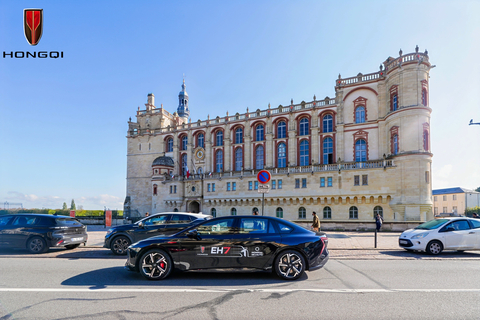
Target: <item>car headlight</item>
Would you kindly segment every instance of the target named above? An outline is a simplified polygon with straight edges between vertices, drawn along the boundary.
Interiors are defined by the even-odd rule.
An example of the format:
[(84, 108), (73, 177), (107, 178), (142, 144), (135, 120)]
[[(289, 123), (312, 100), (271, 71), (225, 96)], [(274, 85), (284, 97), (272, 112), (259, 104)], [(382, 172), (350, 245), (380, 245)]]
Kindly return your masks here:
[(107, 236), (111, 234), (114, 230), (113, 228), (109, 229), (108, 228), (106, 235)]
[(423, 232), (425, 233), (422, 233), (412, 236), (411, 240), (412, 239), (420, 239), (425, 237), (430, 233), (428, 232)]

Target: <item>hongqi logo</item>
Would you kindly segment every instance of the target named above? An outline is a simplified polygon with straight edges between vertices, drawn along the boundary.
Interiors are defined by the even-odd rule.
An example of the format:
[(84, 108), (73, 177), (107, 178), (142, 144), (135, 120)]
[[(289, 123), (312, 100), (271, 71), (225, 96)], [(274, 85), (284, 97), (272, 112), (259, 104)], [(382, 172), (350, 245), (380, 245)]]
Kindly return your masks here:
[(30, 45), (34, 46), (38, 44), (41, 38), (43, 29), (43, 9), (24, 9), (24, 30), (25, 36), (27, 40)]

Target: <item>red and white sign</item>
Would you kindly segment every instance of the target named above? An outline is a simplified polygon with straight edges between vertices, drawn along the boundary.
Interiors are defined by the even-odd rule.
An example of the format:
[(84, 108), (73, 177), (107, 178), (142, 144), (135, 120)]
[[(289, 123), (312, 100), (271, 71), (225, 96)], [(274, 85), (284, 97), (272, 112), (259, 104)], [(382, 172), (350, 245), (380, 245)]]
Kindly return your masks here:
[(262, 184), (267, 184), (271, 179), (271, 175), (269, 171), (265, 170), (262, 170), (258, 172), (257, 177), (258, 182)]

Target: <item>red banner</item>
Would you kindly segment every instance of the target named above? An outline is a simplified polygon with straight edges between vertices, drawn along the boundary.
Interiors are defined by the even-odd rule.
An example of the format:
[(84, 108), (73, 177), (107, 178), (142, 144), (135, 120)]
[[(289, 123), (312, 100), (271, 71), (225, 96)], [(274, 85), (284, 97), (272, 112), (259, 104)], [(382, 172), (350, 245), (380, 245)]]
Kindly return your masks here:
[(75, 218), (75, 210), (71, 210), (70, 213), (70, 217)]
[(105, 226), (107, 227), (111, 227), (112, 223), (112, 212), (111, 210), (107, 210), (105, 213)]

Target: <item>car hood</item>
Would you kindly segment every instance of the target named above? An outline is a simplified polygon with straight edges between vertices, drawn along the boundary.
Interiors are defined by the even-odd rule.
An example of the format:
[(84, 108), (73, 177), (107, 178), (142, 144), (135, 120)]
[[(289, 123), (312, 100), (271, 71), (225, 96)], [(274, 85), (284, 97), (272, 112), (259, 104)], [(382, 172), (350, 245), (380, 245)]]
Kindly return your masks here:
[(436, 229), (431, 230), (419, 229), (407, 229), (409, 230), (405, 230), (400, 236), (400, 238), (410, 238), (415, 235), (422, 233), (428, 232), (432, 232)]
[(134, 224), (125, 224), (127, 225), (112, 226), (110, 229), (114, 231), (124, 231), (133, 229), (138, 228), (138, 225)]

